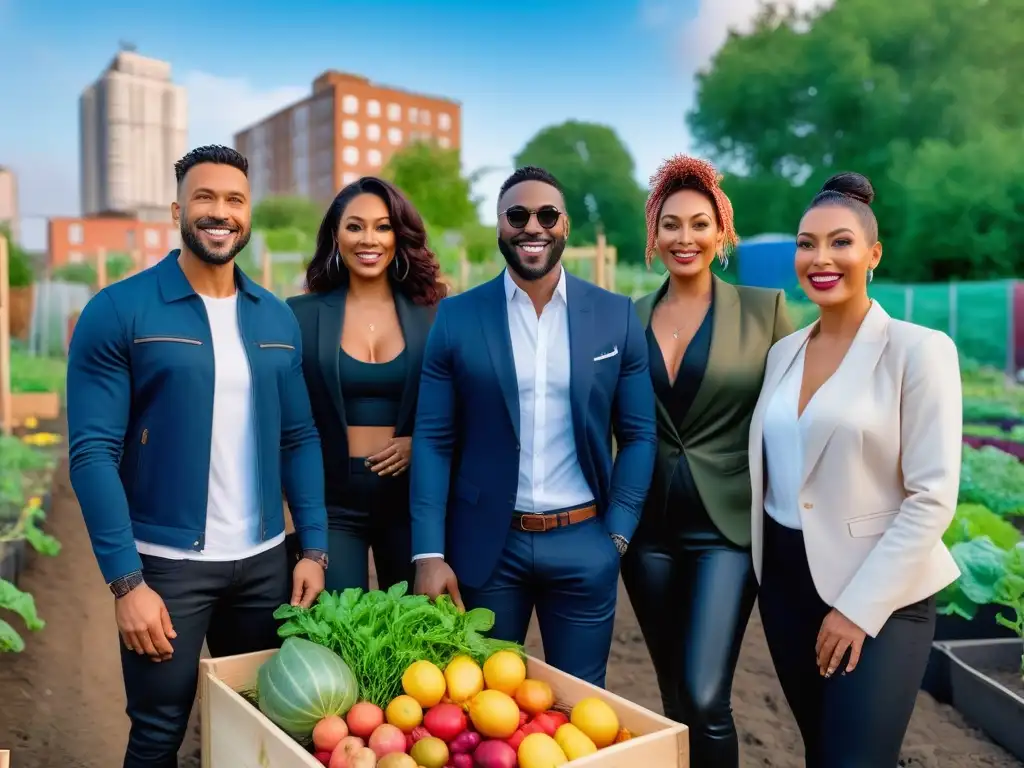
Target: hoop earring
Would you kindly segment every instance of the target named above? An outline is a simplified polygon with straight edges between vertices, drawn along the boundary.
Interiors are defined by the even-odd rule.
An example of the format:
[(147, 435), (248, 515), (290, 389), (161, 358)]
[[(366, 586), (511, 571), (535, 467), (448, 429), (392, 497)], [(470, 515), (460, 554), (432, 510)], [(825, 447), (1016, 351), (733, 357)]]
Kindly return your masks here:
[(874, 270), (873, 268), (869, 268), (867, 272), (867, 282), (870, 283), (873, 279)]
[(401, 254), (397, 254), (395, 260), (395, 278), (396, 282), (402, 282), (407, 278), (411, 268), (411, 264), (407, 256), (404, 257), (404, 261), (406, 268), (404, 272), (400, 277), (398, 274), (397, 262)]

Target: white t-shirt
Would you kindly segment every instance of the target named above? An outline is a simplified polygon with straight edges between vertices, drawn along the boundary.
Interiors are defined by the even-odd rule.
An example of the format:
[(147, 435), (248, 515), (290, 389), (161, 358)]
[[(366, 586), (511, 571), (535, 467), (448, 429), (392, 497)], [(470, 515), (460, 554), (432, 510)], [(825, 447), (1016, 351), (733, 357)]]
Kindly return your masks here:
[(802, 484), (804, 455), (805, 427), (808, 415), (806, 410), (798, 418), (799, 400), (804, 368), (804, 347), (784, 375), (766, 407), (763, 428), (763, 442), (768, 481), (764, 504), (765, 512), (779, 524), (799, 531), (802, 527), (799, 504), (799, 495)]
[(236, 294), (227, 298), (202, 297), (209, 320), (213, 345), (215, 378), (213, 405), (207, 515), (204, 547), (202, 551), (184, 550), (136, 541), (139, 553), (165, 558), (219, 561), (233, 561), (250, 557), (272, 548), (284, 540), (284, 533), (265, 542), (260, 541), (260, 504), (257, 474), (255, 427), (250, 367), (238, 326)]

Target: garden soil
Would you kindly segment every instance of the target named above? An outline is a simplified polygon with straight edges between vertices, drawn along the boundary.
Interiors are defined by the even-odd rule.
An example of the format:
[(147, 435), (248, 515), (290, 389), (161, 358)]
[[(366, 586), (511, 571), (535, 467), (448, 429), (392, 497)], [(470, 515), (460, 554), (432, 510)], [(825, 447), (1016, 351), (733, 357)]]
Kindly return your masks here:
[[(23, 577), (23, 586), (33, 594), (48, 627), (28, 639), (28, 648), (21, 655), (0, 655), (0, 748), (11, 748), (14, 768), (112, 768), (121, 764), (128, 729), (111, 600), (98, 571), (64, 466), (55, 477), (50, 528), (64, 546), (57, 559), (36, 557)], [(799, 768), (802, 764), (798, 735), (770, 662), (756, 613), (748, 630), (736, 677), (733, 697), (745, 767)], [(905, 745), (901, 765), (917, 768), (1007, 768), (1021, 764), (967, 725), (956, 712), (921, 693)], [(622, 591), (608, 676), (609, 689), (658, 712), (659, 699), (649, 658), (626, 595)], [(199, 768), (196, 720), (182, 752), (182, 768)], [(535, 627), (529, 642), (532, 653), (542, 655)]]

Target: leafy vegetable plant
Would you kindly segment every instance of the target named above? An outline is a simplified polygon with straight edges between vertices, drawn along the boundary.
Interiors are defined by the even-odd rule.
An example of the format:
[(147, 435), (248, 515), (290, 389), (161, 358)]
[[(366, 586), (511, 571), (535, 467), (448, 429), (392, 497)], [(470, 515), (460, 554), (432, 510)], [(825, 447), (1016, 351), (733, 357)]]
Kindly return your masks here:
[(505, 648), (524, 656), (522, 645), (488, 638), (484, 634), (494, 626), (493, 611), (479, 608), (462, 613), (446, 594), (432, 602), (425, 596), (407, 595), (408, 583), (400, 582), (385, 592), (377, 590), (365, 592), (357, 588), (336, 592), (323, 592), (316, 603), (308, 609), (287, 605), (280, 606), (274, 613), (275, 618), (287, 620), (279, 630), (281, 637), (302, 637), (331, 649), (340, 656), (356, 675), (361, 699), (370, 701), (383, 708), (402, 692), (401, 677), (414, 661), (427, 660), (443, 668), (457, 655), (464, 654), (482, 664), (494, 652)]

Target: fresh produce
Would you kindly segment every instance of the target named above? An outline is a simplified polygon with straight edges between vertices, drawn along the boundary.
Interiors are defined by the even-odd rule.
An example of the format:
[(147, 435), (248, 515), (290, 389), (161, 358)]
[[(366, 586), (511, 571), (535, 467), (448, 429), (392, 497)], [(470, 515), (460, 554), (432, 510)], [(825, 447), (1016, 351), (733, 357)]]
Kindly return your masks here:
[[(329, 768), (350, 768), (355, 756), (366, 748), (365, 742), (362, 738), (350, 735), (342, 739), (330, 755), (330, 759)], [(377, 758), (374, 753), (374, 760)]]
[(395, 752), (404, 753), (406, 748), (406, 736), (400, 729), (393, 725), (385, 723), (377, 728), (369, 738), (368, 745), (379, 758)]
[(406, 753), (399, 752), (390, 753), (378, 761), (376, 768), (418, 768), (416, 761)]
[(404, 733), (409, 733), (423, 722), (423, 710), (418, 701), (411, 696), (403, 694), (397, 697), (386, 707), (385, 714), (387, 722), (397, 727)]
[(593, 741), (577, 727), (569, 722), (560, 726), (554, 735), (555, 741), (570, 761), (595, 753), (597, 748)]
[(350, 733), (364, 740), (368, 739), (373, 732), (386, 721), (384, 711), (379, 707), (369, 702), (361, 701), (352, 706), (346, 718)]
[(614, 743), (620, 727), (617, 715), (609, 705), (597, 697), (588, 697), (579, 701), (572, 709), (570, 717), (570, 722), (590, 738), (599, 749), (606, 747)]
[(385, 592), (377, 590), (365, 592), (357, 588), (336, 592), (324, 591), (310, 608), (282, 604), (274, 613), (275, 618), (285, 621), (278, 633), (285, 638), (304, 638), (338, 653), (355, 674), (361, 698), (383, 707), (403, 692), (403, 675), (415, 661), (428, 661), (443, 670), (456, 656), (466, 656), (481, 664), (496, 651), (504, 649), (523, 656), (522, 645), (488, 638), (484, 635), (494, 624), (494, 612), (480, 608), (461, 612), (446, 594), (432, 601), (425, 596), (407, 595), (408, 583), (400, 582)]
[(323, 765), (329, 767), (332, 755), (331, 751), (315, 751), (314, 754), (314, 758)]
[(515, 750), (504, 741), (488, 740), (481, 743), (473, 753), (473, 759), (476, 765), (482, 768), (517, 768), (517, 755)]
[(549, 710), (554, 705), (554, 695), (550, 685), (546, 682), (538, 680), (526, 679), (518, 686), (515, 696), (515, 701), (522, 710), (533, 716)]
[(546, 712), (541, 712), (533, 717), (532, 722), (543, 732), (550, 736), (554, 736), (557, 730), (559, 723), (551, 716)]
[(443, 768), (447, 765), (450, 754), (449, 749), (445, 742), (435, 737), (429, 736), (415, 743), (409, 753), (416, 765), (425, 768)]
[(474, 731), (466, 730), (461, 733), (452, 740), (449, 744), (450, 751), (454, 754), (472, 754), (476, 748), (482, 741), (480, 734)]
[(358, 688), (354, 675), (340, 656), (325, 647), (297, 637), (286, 638), (279, 651), (259, 668), (257, 678), (258, 707), (263, 714), (294, 738), (304, 740), (310, 737), (315, 726), (328, 715), (345, 715), (357, 700)]
[(315, 750), (332, 753), (337, 746), (350, 733), (345, 721), (340, 715), (329, 715), (317, 723), (312, 732), (312, 738)]
[(525, 680), (527, 672), (525, 663), (519, 655), (508, 651), (499, 651), (490, 656), (483, 665), (483, 674), (485, 686), (489, 689), (500, 691), (510, 696), (514, 696), (518, 688)]
[(554, 768), (568, 762), (568, 758), (561, 748), (553, 738), (543, 733), (535, 733), (527, 736), (519, 746), (517, 753), (519, 768)]
[(457, 705), (444, 703), (436, 705), (427, 711), (423, 719), (423, 725), (430, 735), (437, 737), (448, 743), (452, 742), (467, 729), (467, 720), (465, 712)]
[(519, 726), (520, 711), (515, 701), (505, 693), (493, 690), (485, 690), (474, 696), (470, 702), (469, 718), (478, 732), (483, 736), (493, 739), (506, 739), (513, 735)]
[(475, 768), (472, 755), (468, 754), (453, 754), (450, 758), (450, 768)]
[(411, 664), (402, 677), (402, 686), (405, 693), (413, 697), (424, 708), (432, 707), (439, 703), (446, 693), (446, 679), (441, 669), (429, 661), (421, 660)]
[(470, 657), (463, 655), (458, 655), (445, 667), (444, 676), (447, 687), (447, 697), (452, 702), (458, 704), (469, 700), (484, 689), (484, 677), (480, 666)]
[(336, 765), (335, 761), (340, 759), (337, 750), (332, 757), (332, 761), (329, 768), (375, 768), (377, 765), (377, 756), (375, 752), (368, 747), (364, 747), (352, 752), (347, 758), (343, 756)]

